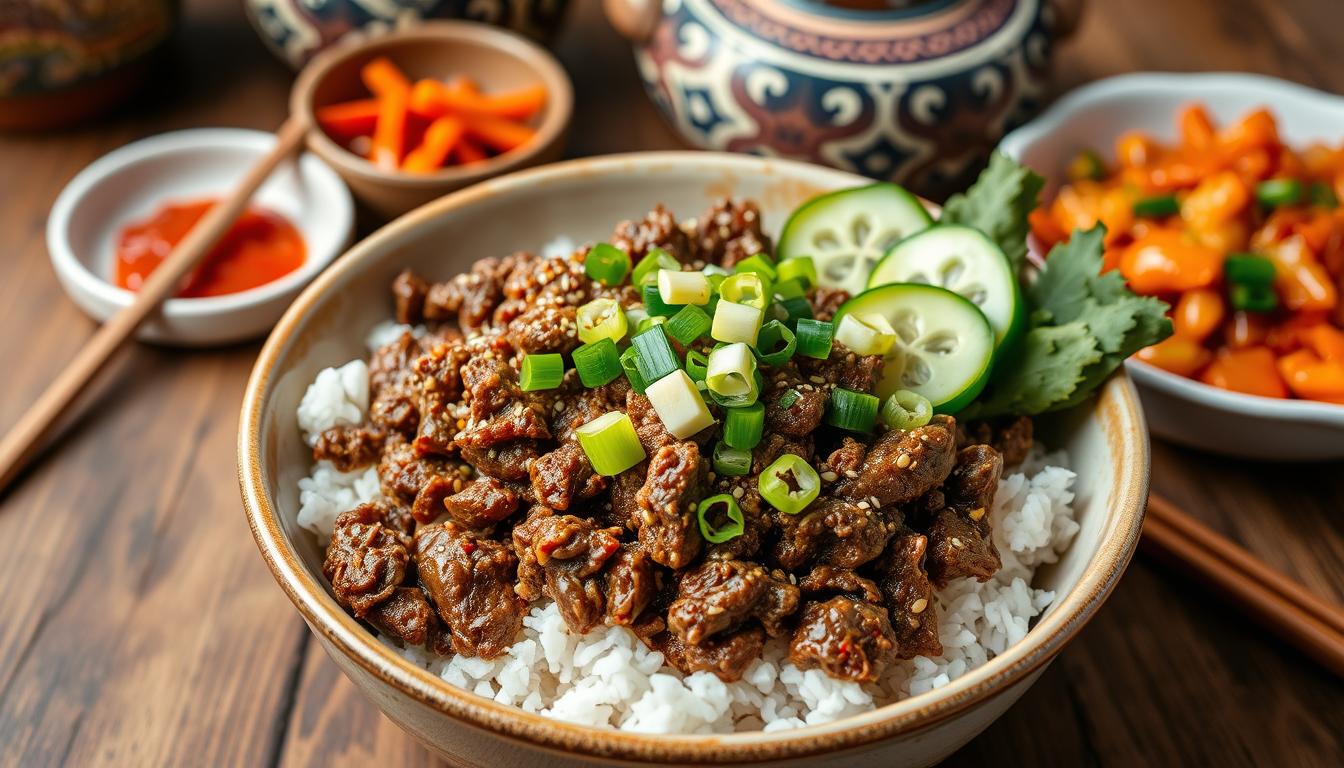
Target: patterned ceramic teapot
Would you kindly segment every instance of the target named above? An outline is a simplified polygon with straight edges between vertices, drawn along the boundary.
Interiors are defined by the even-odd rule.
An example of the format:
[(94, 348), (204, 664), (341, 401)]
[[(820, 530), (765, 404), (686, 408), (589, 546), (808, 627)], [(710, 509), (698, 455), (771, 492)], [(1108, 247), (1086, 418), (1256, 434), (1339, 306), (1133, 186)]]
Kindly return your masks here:
[(652, 98), (685, 141), (703, 148), (802, 159), (903, 183), (934, 197), (968, 184), (1000, 136), (1031, 116), (1045, 94), (1054, 39), (1075, 25), (1080, 0), (604, 0), (613, 26), (635, 42), (638, 70)]

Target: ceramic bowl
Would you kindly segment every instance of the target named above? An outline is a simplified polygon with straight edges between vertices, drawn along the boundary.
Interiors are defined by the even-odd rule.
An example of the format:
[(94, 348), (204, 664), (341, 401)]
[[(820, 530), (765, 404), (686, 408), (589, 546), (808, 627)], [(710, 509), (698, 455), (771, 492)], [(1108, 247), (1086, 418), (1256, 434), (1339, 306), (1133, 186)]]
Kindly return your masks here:
[(1083, 0), (939, 0), (917, 3), (890, 3), (853, 0), (606, 0), (607, 12), (616, 27), (633, 40), (638, 68), (649, 95), (682, 138), (696, 147), (810, 161), (901, 183), (924, 195), (940, 199), (971, 184), (1001, 136), (1033, 115), (1042, 106), (1050, 78), (1054, 44), (1074, 23)]
[[(59, 195), (47, 220), (47, 246), (55, 273), (68, 294), (89, 316), (101, 321), (131, 304), (134, 295), (111, 282), (117, 239), (124, 225), (151, 216), (163, 203), (222, 197), (231, 190), (249, 168), (275, 144), (273, 134), (242, 129), (193, 129), (157, 135), (117, 149), (82, 170)], [(301, 232), (307, 247), (306, 261), (298, 270), (263, 286), (226, 296), (168, 299), (159, 314), (140, 328), (139, 339), (156, 342), (192, 346), (225, 344), (266, 334), (299, 291), (347, 246), (353, 229), (353, 202), (341, 178), (312, 155), (304, 154), (296, 162), (284, 163), (260, 189), (252, 202), (286, 216)]]
[(298, 480), (309, 473), (311, 458), (295, 422), (296, 406), (319, 370), (364, 355), (364, 330), (391, 315), (388, 283), (405, 266), (441, 280), (468, 268), (473, 258), (539, 246), (562, 233), (581, 241), (606, 238), (617, 220), (640, 215), (659, 201), (684, 216), (695, 215), (720, 195), (748, 196), (760, 202), (767, 231), (777, 231), (793, 207), (818, 192), (860, 183), (857, 176), (803, 164), (706, 153), (647, 153), (568, 162), (493, 180), (434, 202), (383, 228), (342, 257), (294, 303), (266, 344), (250, 379), (242, 409), (239, 440), (240, 485), (251, 530), (269, 568), (332, 659), (389, 718), (455, 765), (514, 766), (577, 766), (602, 761), (742, 764), (924, 766), (945, 757), (982, 730), (1016, 700), (1102, 604), (1127, 565), (1139, 535), (1148, 476), (1148, 443), (1133, 388), (1123, 374), (1112, 378), (1089, 406), (1040, 423), (1044, 441), (1069, 451), (1079, 475), (1077, 508), (1081, 531), (1059, 562), (1038, 572), (1037, 585), (1055, 590), (1058, 598), (1021, 643), (944, 687), (850, 719), (796, 731), (710, 736), (649, 736), (571, 725), (507, 707), (456, 688), (402, 659), (347, 614), (327, 591), (321, 572), (322, 550), (297, 523)]
[(343, 41), (380, 34), (394, 28), (409, 28), (427, 20), (454, 19), (482, 22), (512, 30), (543, 43), (551, 39), (562, 24), (569, 4), (568, 0), (420, 0), (412, 2), (372, 3), (361, 0), (246, 0), (244, 6), (247, 16), (265, 44), (277, 57), (297, 70), (321, 50)]
[[(1048, 200), (1059, 187), (1068, 161), (1082, 148), (1111, 148), (1118, 135), (1136, 129), (1165, 140), (1175, 140), (1177, 110), (1189, 103), (1202, 102), (1216, 121), (1229, 122), (1258, 107), (1266, 106), (1277, 115), (1281, 137), (1292, 146), (1321, 141), (1337, 144), (1344, 139), (1344, 98), (1265, 76), (1230, 73), (1148, 73), (1109, 78), (1071, 92), (1033, 122), (1006, 137), (1000, 148), (1048, 178), (1044, 195)], [(1203, 450), (1254, 459), (1292, 461), (1344, 459), (1344, 406), (1309, 401), (1266, 398), (1221, 390), (1132, 359), (1126, 364), (1137, 385), (1154, 435)]]
[(315, 126), (315, 110), (324, 105), (368, 96), (359, 76), (360, 67), (377, 56), (388, 56), (413, 80), (424, 78), (442, 79), (457, 74), (472, 76), (486, 93), (542, 83), (549, 97), (541, 113), (531, 120), (537, 134), (529, 144), (469, 166), (453, 166), (425, 175), (383, 170), (345, 149), (316, 127), (309, 132), (308, 147), (339, 172), (361, 202), (388, 219), (449, 192), (501, 174), (560, 158), (573, 109), (573, 90), (567, 74), (557, 60), (543, 48), (512, 33), (474, 22), (433, 22), (412, 29), (333, 48), (315, 58), (297, 79), (291, 97), (291, 112)]

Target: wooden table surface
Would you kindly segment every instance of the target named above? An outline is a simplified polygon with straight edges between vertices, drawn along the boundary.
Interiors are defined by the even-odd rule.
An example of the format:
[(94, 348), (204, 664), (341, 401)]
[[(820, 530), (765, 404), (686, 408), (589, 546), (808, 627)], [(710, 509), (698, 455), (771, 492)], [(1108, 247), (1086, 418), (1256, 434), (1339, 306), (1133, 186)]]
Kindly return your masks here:
[[(0, 765), (71, 764), (314, 765), (434, 763), (432, 757), (363, 699), (320, 650), (258, 557), (242, 514), (233, 471), (237, 408), (258, 344), (195, 352), (139, 347), (127, 352), (42, 462), (0, 504)], [(1344, 763), (1344, 685), (1191, 584), (1140, 554), (1107, 605), (1009, 713), (949, 761), (954, 765), (1323, 765)], [(283, 116), (291, 74), (268, 57), (233, 0), (186, 0), (184, 25), (154, 92), (102, 123), (75, 131), (0, 139), (0, 354), (8, 371), (0, 407), (0, 425), (11, 424), (95, 327), (62, 293), (49, 267), (42, 234), (47, 211), (68, 178), (99, 155), (146, 134), (198, 126), (277, 127)], [(1078, 36), (1061, 49), (1059, 90), (1110, 74), (1136, 70), (1248, 70), (1281, 75), (1325, 90), (1344, 91), (1344, 71), (1335, 60), (1344, 43), (1337, 0), (1131, 0), (1093, 4)], [(1322, 595), (1344, 601), (1344, 466), (1255, 466), (1155, 444), (1152, 486)], [(680, 146), (641, 94), (627, 46), (601, 21), (596, 0), (580, 0), (557, 49), (577, 84), (578, 110), (569, 150), (574, 155)]]

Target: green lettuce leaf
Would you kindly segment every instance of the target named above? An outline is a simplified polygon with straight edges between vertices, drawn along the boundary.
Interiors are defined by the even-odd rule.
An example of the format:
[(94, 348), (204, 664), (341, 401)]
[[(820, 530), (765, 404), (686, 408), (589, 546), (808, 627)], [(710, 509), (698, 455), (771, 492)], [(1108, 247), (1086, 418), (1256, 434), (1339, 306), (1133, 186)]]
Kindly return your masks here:
[(1044, 179), (997, 150), (991, 157), (988, 166), (966, 193), (954, 195), (948, 199), (942, 210), (940, 222), (965, 225), (980, 230), (998, 245), (1009, 259), (1015, 270), (1021, 270), (1027, 251), (1026, 237), (1029, 231), (1028, 214), (1037, 207), (1039, 196), (1044, 184)]

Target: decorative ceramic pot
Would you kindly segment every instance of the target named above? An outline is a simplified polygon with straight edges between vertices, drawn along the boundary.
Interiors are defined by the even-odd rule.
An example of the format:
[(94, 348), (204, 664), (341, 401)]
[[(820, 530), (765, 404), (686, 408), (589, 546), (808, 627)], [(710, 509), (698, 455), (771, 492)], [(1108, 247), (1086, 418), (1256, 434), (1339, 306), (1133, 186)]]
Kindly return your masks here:
[(562, 21), (569, 0), (363, 0), (246, 0), (245, 5), (249, 19), (269, 49), (293, 68), (298, 69), (319, 51), (352, 33), (374, 34), (396, 28), (405, 28), (425, 19), (462, 19), (480, 21), (511, 29), (542, 43), (547, 43)]
[(906, 184), (926, 195), (937, 196), (968, 184), (1002, 135), (1033, 115), (1046, 92), (1054, 37), (1073, 26), (1081, 0), (1064, 3), (1045, 0), (667, 0), (605, 0), (613, 24), (635, 42), (639, 72), (653, 100), (686, 142), (704, 148), (806, 160)]
[(170, 35), (178, 14), (178, 0), (116, 0), (90, 3), (73, 0), (23, 0), (8, 2), (0, 0), (0, 128), (37, 129), (71, 124), (110, 108), (130, 93), (149, 71), (150, 57)]

